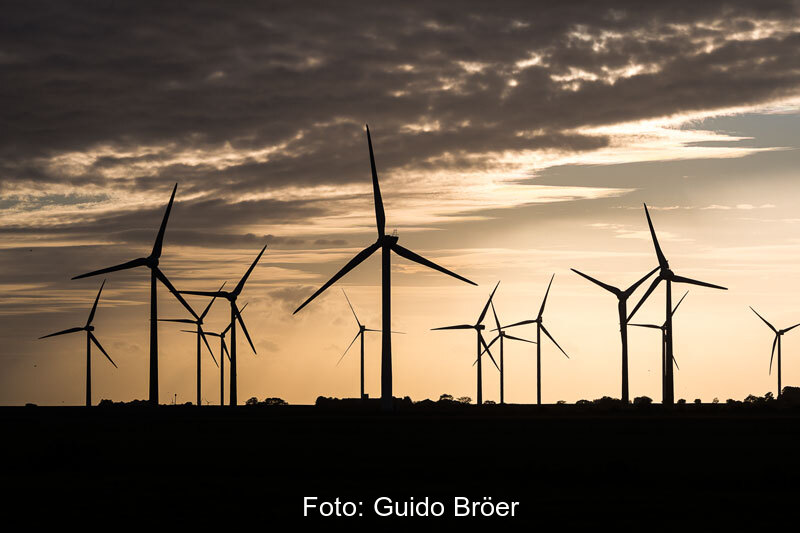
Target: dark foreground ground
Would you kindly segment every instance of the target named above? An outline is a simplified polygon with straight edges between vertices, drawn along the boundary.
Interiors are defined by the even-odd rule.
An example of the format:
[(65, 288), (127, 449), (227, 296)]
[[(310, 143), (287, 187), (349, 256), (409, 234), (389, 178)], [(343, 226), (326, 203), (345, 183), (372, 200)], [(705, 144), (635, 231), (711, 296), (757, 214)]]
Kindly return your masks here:
[[(116, 531), (123, 529), (185, 530), (192, 525), (225, 524), (227, 529), (285, 530), (287, 522), (316, 531), (325, 528), (378, 529), (392, 520), (374, 516), (373, 501), (380, 496), (399, 501), (441, 501), (444, 505), (445, 517), (393, 519), (408, 528), (439, 529), (447, 518), (466, 525), (471, 518), (453, 518), (453, 499), (457, 496), (519, 503), (515, 517), (481, 519), (491, 530), (530, 526), (561, 524), (595, 530), (603, 523), (618, 523), (642, 532), (673, 525), (683, 530), (745, 529), (798, 523), (800, 511), (800, 408), (752, 409), (700, 406), (665, 411), (659, 407), (588, 411), (572, 407), (487, 406), (483, 408), (410, 410), (384, 414), (375, 411), (304, 406), (270, 407), (113, 406), (109, 407), (0, 407), (2, 473), (0, 477), (4, 491), (0, 506), (5, 524), (20, 520), (32, 527), (50, 521)], [(303, 518), (303, 497), (359, 502), (360, 518)]]

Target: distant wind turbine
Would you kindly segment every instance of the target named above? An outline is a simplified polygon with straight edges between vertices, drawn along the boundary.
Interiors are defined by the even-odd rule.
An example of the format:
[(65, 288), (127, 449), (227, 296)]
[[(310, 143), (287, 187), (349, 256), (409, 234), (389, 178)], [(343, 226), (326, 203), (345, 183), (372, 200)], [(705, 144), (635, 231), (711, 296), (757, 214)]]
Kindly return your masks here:
[(491, 305), (496, 325), (497, 327), (498, 335), (488, 344), (487, 349), (491, 347), (496, 341), (500, 340), (500, 364), (499, 368), (500, 372), (500, 403), (504, 405), (504, 339), (506, 339), (536, 344), (536, 342), (521, 338), (515, 337), (506, 333), (500, 324), (493, 301)]
[(230, 353), (231, 357), (230, 378), (230, 406), (237, 406), (237, 391), (236, 326), (235, 322), (238, 321), (254, 353), (257, 353), (241, 315), (241, 313), (236, 304), (236, 300), (241, 293), (248, 278), (268, 246), (265, 245), (254, 261), (241, 279), (232, 291), (179, 291), (183, 294), (197, 295), (215, 298), (220, 297), (228, 300), (230, 304), (230, 326), (231, 330)]
[(777, 351), (778, 355), (777, 362), (777, 372), (778, 388), (777, 397), (780, 398), (782, 391), (781, 375), (782, 365), (781, 354), (782, 336), (789, 331), (799, 326), (800, 326), (800, 323), (784, 329), (778, 330), (755, 310), (754, 308), (750, 307), (757, 316), (775, 333), (770, 360), (770, 368), (769, 373), (771, 374), (772, 363), (775, 353), (775, 348), (777, 343)]
[(660, 269), (657, 267), (628, 288), (624, 290), (618, 288), (602, 282), (573, 268), (572, 271), (610, 292), (616, 296), (618, 300), (618, 312), (620, 327), (622, 354), (622, 387), (621, 398), (624, 403), (629, 403), (628, 353), (627, 330), (628, 321), (627, 312), (627, 301), (637, 288), (653, 274)]
[[(343, 288), (342, 290), (344, 295), (357, 323), (359, 328), (358, 332), (340, 358), (337, 363), (337, 366), (343, 359), (357, 339), (360, 337), (360, 398), (365, 399), (365, 375), (364, 370), (365, 364), (364, 335), (365, 332), (381, 332), (381, 330), (371, 329), (368, 328), (360, 322), (352, 305)], [(402, 332), (392, 331), (392, 333), (403, 334)]]
[(392, 408), (392, 365), (391, 342), (391, 269), (390, 259), (392, 251), (404, 258), (441, 272), (473, 285), (475, 283), (422, 257), (398, 244), (398, 235), (385, 235), (385, 214), (380, 191), (372, 144), (368, 125), (366, 131), (370, 156), (374, 203), (378, 236), (377, 240), (354, 257), (327, 282), (295, 310), (294, 315), (330, 286), (361, 263), (378, 250), (382, 250), (382, 329), (381, 388), (381, 404), (384, 411)]
[[(672, 311), (672, 283), (684, 283), (724, 290), (728, 288), (677, 275), (669, 268), (669, 264), (660, 247), (646, 204), (643, 204), (658, 261), (660, 271), (647, 290), (628, 317), (629, 321), (662, 280), (666, 282), (666, 305), (665, 309), (666, 323), (666, 361), (673, 360)], [(672, 364), (667, 364), (665, 370), (665, 388), (663, 396), (663, 403), (671, 406), (674, 402), (674, 381)]]
[[(216, 298), (212, 299), (201, 314), (196, 320), (188, 319), (159, 319), (159, 321), (187, 324), (196, 324), (196, 355), (197, 377), (197, 405), (201, 406), (201, 339), (205, 344), (213, 359), (214, 355), (202, 328), (203, 320), (208, 313)], [(223, 283), (220, 290), (224, 287), (225, 283)]]
[(86, 406), (92, 406), (91, 395), (91, 343), (93, 342), (111, 363), (116, 368), (118, 367), (101, 345), (93, 333), (94, 329), (92, 323), (98, 304), (100, 295), (106, 280), (103, 280), (88, 318), (86, 325), (82, 327), (75, 327), (40, 337), (41, 339), (82, 331), (86, 331), (87, 336), (86, 343)]
[(162, 251), (162, 246), (166, 227), (177, 189), (176, 182), (166, 209), (151, 253), (148, 257), (135, 259), (122, 264), (83, 274), (72, 278), (73, 280), (117, 271), (140, 267), (146, 267), (150, 269), (150, 358), (149, 381), (149, 402), (154, 405), (158, 405), (158, 356), (157, 301), (156, 280), (160, 281), (195, 318), (195, 313), (159, 268), (159, 261)]
[(499, 285), (498, 281), (475, 324), (465, 324), (442, 327), (432, 329), (432, 331), (443, 330), (460, 330), (475, 329), (477, 336), (477, 357), (476, 361), (477, 367), (477, 404), (482, 405), (482, 367), (481, 363), (482, 355), (484, 351), (488, 354), (495, 366), (499, 369), (481, 332), (486, 328), (482, 323), (490, 305), (493, 297)]
[[(224, 406), (224, 378), (225, 356), (231, 361), (230, 353), (225, 342), (225, 337), (229, 330), (230, 330), (233, 323), (229, 323), (227, 327), (220, 333), (205, 331), (206, 335), (217, 337), (220, 339), (220, 363), (217, 365), (220, 370), (220, 406)], [(242, 314), (248, 305), (246, 302), (239, 310), (240, 314)], [(193, 330), (182, 330), (183, 332), (190, 333), (195, 333)], [(216, 359), (214, 359), (215, 365), (216, 363)]]
[[(667, 331), (667, 320), (662, 325), (648, 324), (630, 324), (631, 326), (648, 328), (661, 330), (661, 353), (662, 351), (661, 364), (662, 395), (666, 389), (665, 385), (667, 361), (666, 339)], [(689, 291), (687, 290), (672, 310), (670, 317), (671, 319), (684, 299), (688, 294)], [(675, 358), (673, 353), (672, 360), (675, 367), (679, 369), (676, 358)]]
[[(544, 332), (547, 337), (552, 341), (567, 358), (570, 358), (567, 354), (555, 340), (543, 324), (543, 314), (550, 288), (554, 278), (554, 273), (549, 283), (537, 317), (536, 319), (529, 319), (506, 326), (505, 328), (515, 327), (534, 323), (537, 324), (537, 338), (536, 342), (537, 346), (537, 405), (541, 405), (541, 333)], [(497, 330), (501, 329), (498, 326)]]

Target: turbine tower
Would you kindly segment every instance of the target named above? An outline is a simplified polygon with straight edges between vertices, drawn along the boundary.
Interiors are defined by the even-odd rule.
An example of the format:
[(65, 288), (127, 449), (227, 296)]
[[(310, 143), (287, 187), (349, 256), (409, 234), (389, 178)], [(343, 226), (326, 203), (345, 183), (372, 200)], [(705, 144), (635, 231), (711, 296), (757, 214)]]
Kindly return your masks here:
[(777, 370), (778, 390), (777, 397), (780, 398), (782, 393), (781, 372), (782, 368), (781, 353), (782, 336), (789, 331), (799, 326), (800, 324), (796, 324), (788, 328), (778, 330), (754, 309), (750, 307), (757, 316), (775, 333), (770, 360), (770, 368), (769, 373), (771, 374), (772, 363), (774, 358), (776, 343), (777, 345), (778, 358), (777, 361)]
[(236, 344), (236, 323), (237, 319), (254, 353), (257, 353), (241, 315), (241, 313), (236, 304), (236, 300), (241, 293), (248, 278), (268, 246), (266, 244), (236, 286), (232, 291), (179, 291), (183, 294), (197, 295), (215, 298), (220, 297), (228, 300), (230, 304), (230, 330), (231, 334), (230, 363), (230, 406), (237, 406), (237, 362), (236, 355), (237, 351)]
[(382, 329), (381, 388), (381, 405), (384, 410), (390, 410), (392, 406), (392, 368), (391, 335), (391, 251), (405, 258), (473, 285), (475, 283), (422, 257), (398, 244), (398, 235), (385, 234), (385, 214), (380, 191), (370, 133), (367, 125), (366, 132), (370, 157), (375, 212), (378, 237), (376, 242), (367, 247), (356, 255), (327, 282), (295, 310), (294, 315), (330, 286), (365, 260), (375, 252), (380, 249), (382, 253)]
[(443, 330), (458, 330), (475, 329), (477, 336), (477, 359), (475, 364), (477, 364), (477, 404), (482, 405), (482, 367), (481, 362), (483, 351), (487, 353), (497, 368), (499, 368), (490, 351), (488, 346), (483, 337), (482, 332), (485, 328), (482, 322), (487, 312), (500, 281), (498, 281), (475, 324), (465, 324), (442, 327), (432, 329), (432, 331)]
[(74, 280), (107, 273), (141, 267), (146, 267), (150, 269), (150, 358), (149, 381), (149, 402), (154, 405), (158, 405), (158, 329), (156, 280), (160, 281), (193, 316), (197, 318), (195, 313), (159, 268), (159, 262), (162, 251), (162, 246), (166, 227), (177, 189), (176, 183), (167, 207), (151, 253), (148, 257), (131, 260), (125, 263), (79, 275), (72, 278)]
[[(667, 365), (666, 346), (666, 342), (667, 322), (665, 321), (662, 325), (648, 324), (630, 324), (631, 326), (648, 328), (661, 330), (661, 371), (662, 393), (662, 403), (663, 401), (663, 396), (666, 389), (666, 369)], [(672, 310), (671, 317), (673, 316), (684, 299), (688, 294), (689, 291), (687, 290)], [(672, 361), (676, 368), (679, 369), (676, 358), (675, 358), (673, 353)]]
[(487, 348), (490, 348), (498, 339), (500, 343), (500, 364), (499, 368), (500, 372), (500, 404), (504, 404), (504, 339), (506, 339), (536, 344), (536, 342), (510, 335), (506, 332), (504, 330), (500, 324), (495, 307), (493, 301), (491, 305), (498, 333), (498, 335), (489, 343)]
[[(534, 323), (537, 324), (537, 338), (536, 342), (537, 346), (537, 405), (541, 405), (541, 333), (544, 332), (547, 337), (551, 340), (568, 359), (570, 358), (548, 331), (543, 323), (543, 314), (550, 288), (554, 278), (554, 273), (549, 283), (537, 317), (536, 319), (529, 319), (506, 326), (505, 328), (515, 327)], [(501, 329), (498, 326), (497, 330)]]
[[(643, 204), (658, 261), (660, 271), (634, 309), (628, 317), (629, 321), (662, 280), (666, 282), (666, 305), (665, 309), (666, 323), (666, 361), (673, 360), (672, 311), (672, 283), (684, 283), (724, 290), (728, 288), (677, 275), (669, 268), (669, 264), (660, 247), (646, 204)], [(674, 381), (672, 364), (667, 364), (665, 368), (665, 387), (663, 403), (670, 406), (674, 403)]]
[[(209, 311), (216, 298), (213, 298), (196, 320), (188, 319), (159, 319), (159, 321), (187, 324), (196, 324), (196, 341), (197, 391), (197, 405), (201, 406), (201, 339), (205, 344), (216, 365), (216, 362), (213, 352), (206, 338), (205, 333), (202, 327), (203, 320)], [(223, 283), (220, 290), (224, 287), (225, 283)]]
[(98, 304), (100, 295), (104, 286), (105, 280), (103, 280), (88, 318), (86, 325), (82, 327), (75, 327), (40, 337), (41, 339), (82, 331), (86, 331), (87, 336), (86, 343), (86, 407), (92, 406), (91, 397), (91, 343), (93, 342), (111, 363), (116, 368), (118, 367), (101, 345), (93, 333), (94, 329), (92, 323)]
[(629, 403), (628, 349), (627, 334), (628, 317), (627, 316), (627, 301), (636, 289), (653, 274), (660, 269), (657, 267), (628, 288), (624, 290), (618, 288), (602, 282), (573, 268), (572, 271), (610, 292), (616, 296), (618, 300), (618, 315), (619, 319), (622, 351), (622, 385), (621, 398), (624, 403)]

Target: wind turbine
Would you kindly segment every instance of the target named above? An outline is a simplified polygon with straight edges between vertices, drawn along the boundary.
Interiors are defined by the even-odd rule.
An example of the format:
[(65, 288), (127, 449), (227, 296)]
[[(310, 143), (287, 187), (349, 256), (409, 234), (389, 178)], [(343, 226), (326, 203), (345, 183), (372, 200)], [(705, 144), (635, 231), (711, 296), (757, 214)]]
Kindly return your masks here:
[(543, 324), (543, 314), (547, 298), (554, 278), (553, 273), (539, 311), (537, 318), (526, 320), (509, 325), (504, 328), (508, 328), (537, 323), (537, 338), (536, 342), (537, 346), (537, 405), (541, 405), (541, 333), (544, 332), (547, 337), (552, 341), (567, 358), (570, 358), (555, 340)]
[(625, 290), (623, 290), (600, 281), (573, 268), (572, 271), (610, 292), (616, 296), (618, 300), (618, 312), (620, 327), (622, 354), (622, 387), (621, 398), (624, 403), (629, 403), (628, 355), (627, 328), (628, 323), (627, 310), (627, 300), (640, 285), (660, 268), (657, 267)]
[(104, 286), (105, 280), (103, 280), (88, 318), (86, 325), (82, 327), (75, 327), (40, 337), (41, 339), (82, 331), (86, 331), (87, 336), (86, 343), (86, 407), (92, 406), (91, 397), (91, 343), (93, 342), (111, 363), (116, 369), (117, 366), (110, 357), (101, 345), (93, 333), (94, 329), (92, 323), (98, 304), (100, 295)]
[(475, 283), (422, 257), (398, 244), (398, 235), (385, 235), (385, 214), (380, 191), (370, 133), (367, 125), (366, 129), (370, 158), (374, 203), (378, 236), (377, 240), (354, 257), (327, 282), (292, 313), (296, 314), (330, 286), (361, 263), (378, 250), (382, 250), (382, 329), (381, 388), (381, 405), (384, 410), (391, 410), (392, 404), (391, 312), (391, 252), (393, 251), (402, 257), (451, 276), (473, 285)]
[(491, 306), (497, 328), (498, 334), (488, 345), (486, 349), (490, 348), (498, 339), (500, 342), (500, 403), (504, 405), (504, 339), (519, 341), (536, 344), (536, 342), (525, 339), (512, 336), (506, 333), (500, 324), (493, 301), (492, 301)]
[(500, 281), (498, 281), (475, 324), (465, 324), (442, 327), (432, 329), (432, 331), (443, 330), (458, 330), (475, 329), (477, 336), (477, 359), (475, 364), (477, 364), (477, 404), (482, 405), (482, 370), (481, 361), (483, 352), (482, 347), (485, 349), (495, 366), (499, 369), (481, 333), (485, 328), (482, 322), (487, 312)]
[[(724, 290), (728, 288), (677, 275), (669, 268), (669, 264), (660, 247), (657, 238), (646, 204), (643, 204), (659, 265), (659, 274), (653, 281), (628, 318), (629, 321), (662, 280), (666, 282), (666, 303), (665, 312), (666, 320), (665, 324), (666, 330), (666, 361), (673, 360), (672, 315), (672, 283), (684, 283)], [(663, 403), (669, 405), (674, 404), (674, 381), (672, 364), (667, 364), (665, 368), (665, 389), (663, 397)]]
[(800, 324), (796, 324), (788, 328), (778, 330), (754, 309), (750, 307), (753, 312), (776, 334), (773, 343), (770, 361), (770, 375), (774, 356), (776, 344), (777, 344), (778, 353), (777, 366), (778, 392), (777, 397), (780, 398), (782, 389), (781, 378), (781, 371), (782, 367), (781, 362), (781, 339), (784, 334), (800, 325)]
[[(360, 337), (360, 396), (362, 399), (366, 398), (365, 394), (364, 363), (365, 359), (364, 340), (364, 332), (380, 332), (380, 330), (366, 328), (366, 325), (361, 324), (348, 297), (347, 297), (346, 292), (342, 289), (344, 295), (357, 323), (359, 328), (358, 332), (342, 355), (337, 363), (337, 366), (343, 359), (357, 339)], [(392, 333), (402, 334), (404, 333), (394, 331)]]
[[(196, 324), (196, 355), (197, 377), (197, 405), (201, 406), (201, 339), (205, 344), (213, 359), (214, 357), (213, 352), (209, 344), (202, 327), (203, 320), (208, 313), (216, 298), (213, 298), (202, 313), (196, 320), (188, 319), (159, 319), (159, 321), (187, 324)], [(225, 283), (223, 283), (220, 290), (224, 287)]]
[[(220, 333), (205, 331), (205, 334), (208, 335), (220, 338), (220, 363), (217, 365), (220, 369), (220, 405), (224, 407), (224, 365), (225, 355), (227, 355), (229, 361), (231, 361), (230, 355), (225, 341), (225, 337), (227, 333), (231, 328), (232, 323), (229, 323), (227, 327)], [(248, 304), (246, 302), (239, 310), (240, 314), (244, 312)], [(180, 330), (187, 333), (195, 333), (194, 331), (188, 330)], [(216, 359), (214, 359), (212, 353), (212, 357), (216, 365)]]
[(230, 405), (237, 406), (237, 377), (236, 373), (237, 369), (236, 356), (236, 328), (235, 321), (238, 320), (247, 339), (254, 353), (257, 353), (253, 344), (236, 303), (238, 297), (242, 291), (246, 281), (268, 246), (265, 245), (254, 261), (236, 286), (232, 291), (179, 291), (183, 294), (197, 295), (210, 297), (214, 298), (218, 297), (227, 299), (230, 304), (230, 322), (231, 340), (230, 359), (231, 363), (230, 372)]
[(154, 405), (158, 405), (158, 356), (157, 301), (156, 280), (160, 281), (195, 318), (195, 313), (159, 268), (159, 261), (162, 251), (162, 246), (167, 223), (177, 189), (176, 183), (163, 217), (151, 254), (147, 257), (135, 259), (121, 264), (76, 276), (72, 278), (74, 280), (107, 273), (141, 267), (146, 267), (150, 269), (150, 361), (149, 384), (149, 402)]
[[(661, 367), (662, 389), (662, 403), (663, 401), (663, 395), (666, 388), (665, 384), (666, 378), (667, 357), (666, 354), (666, 342), (667, 322), (665, 321), (661, 326), (653, 324), (631, 324), (631, 326), (648, 328), (653, 329), (657, 329), (661, 331), (661, 346), (662, 350)], [(684, 299), (687, 296), (689, 291), (687, 290), (672, 310), (671, 316), (673, 316)], [(675, 367), (679, 369), (676, 358), (672, 355), (672, 362), (674, 363)]]

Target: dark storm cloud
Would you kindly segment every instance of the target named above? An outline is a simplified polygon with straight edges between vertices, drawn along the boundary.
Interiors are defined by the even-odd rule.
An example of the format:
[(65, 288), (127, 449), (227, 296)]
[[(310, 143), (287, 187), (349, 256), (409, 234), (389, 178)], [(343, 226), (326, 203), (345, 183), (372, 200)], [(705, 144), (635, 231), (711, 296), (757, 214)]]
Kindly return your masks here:
[[(461, 2), (455, 10), (417, 1), (394, 5), (358, 2), (172, 3), (20, 2), (5, 6), (0, 23), (0, 121), (0, 190), (5, 194), (0, 209), (15, 208), (14, 187), (62, 184), (166, 194), (176, 180), (182, 184), (178, 196), (191, 194), (201, 199), (177, 204), (168, 238), (179, 245), (250, 246), (269, 238), (238, 229), (254, 224), (298, 222), (324, 214), (320, 202), (236, 201), (241, 195), (284, 187), (362, 182), (368, 173), (362, 123), (372, 123), (381, 171), (407, 165), (418, 170), (489, 168), (491, 152), (519, 150), (591, 151), (608, 145), (609, 138), (576, 133), (575, 128), (705, 109), (757, 103), (796, 93), (800, 79), (798, 2), (557, 2)], [(119, 243), (149, 244), (163, 207), (105, 215), (56, 227), (47, 225), (3, 226), (2, 234), (102, 236)], [(71, 152), (96, 154), (77, 171), (53, 164), (52, 157)], [(222, 166), (210, 156), (221, 151), (239, 155)], [(279, 146), (266, 157), (245, 153)], [(539, 62), (520, 68), (517, 64), (537, 56)], [(640, 73), (620, 78), (631, 67)], [(749, 35), (764, 26), (771, 31)]]

